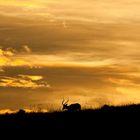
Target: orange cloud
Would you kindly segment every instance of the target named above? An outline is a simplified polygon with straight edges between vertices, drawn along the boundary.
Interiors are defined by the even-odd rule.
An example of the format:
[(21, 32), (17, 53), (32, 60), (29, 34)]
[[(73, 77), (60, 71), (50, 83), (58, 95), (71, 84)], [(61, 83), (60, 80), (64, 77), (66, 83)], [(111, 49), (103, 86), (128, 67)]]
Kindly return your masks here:
[(28, 75), (18, 75), (21, 77), (26, 79), (26, 78), (31, 80), (36, 81), (43, 79), (43, 77), (41, 76)]
[(25, 88), (30, 88), (34, 89), (39, 88), (50, 88), (50, 86), (47, 82), (42, 80), (43, 77), (39, 76), (20, 75), (17, 77), (7, 77), (5, 76), (1, 77), (0, 82), (0, 86), (3, 87), (10, 87)]
[[(14, 51), (8, 50), (6, 50), (0, 49), (0, 58), (1, 56), (0, 62), (0, 66), (3, 67), (7, 66), (8, 67), (16, 66), (20, 66), (37, 67), (57, 67), (92, 67), (108, 65), (115, 63), (113, 59), (103, 59), (102, 61), (100, 60), (95, 60), (89, 61), (87, 57), (87, 60), (84, 60), (84, 53), (80, 61), (73, 58), (79, 57), (74, 54), (60, 55), (58, 54), (54, 55), (49, 55), (37, 54), (39, 55), (34, 54), (18, 53), (14, 53)], [(27, 46), (24, 46), (24, 50), (29, 53), (31, 53), (31, 49)], [(89, 56), (90, 58), (90, 53)]]
[(136, 86), (136, 85), (132, 80), (126, 79), (121, 79), (109, 78), (109, 81), (117, 85), (122, 86)]
[(31, 53), (32, 52), (28, 45), (24, 45), (23, 48), (27, 53)]
[(5, 50), (0, 48), (0, 67), (9, 66), (28, 66), (31, 64), (29, 62), (24, 59), (19, 58), (15, 57), (18, 55), (15, 53), (16, 51), (10, 48), (9, 48)]

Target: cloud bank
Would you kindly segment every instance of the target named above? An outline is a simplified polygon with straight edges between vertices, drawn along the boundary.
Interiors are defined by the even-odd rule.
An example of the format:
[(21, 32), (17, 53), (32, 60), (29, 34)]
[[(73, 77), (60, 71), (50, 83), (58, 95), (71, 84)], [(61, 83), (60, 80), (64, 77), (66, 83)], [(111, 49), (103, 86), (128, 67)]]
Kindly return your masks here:
[(139, 89), (140, 83), (139, 76), (140, 78), (140, 40), (139, 42), (140, 34), (139, 35), (140, 29), (139, 20), (140, 22), (139, 0), (120, 0), (116, 1), (110, 0), (100, 0), (96, 1), (90, 0), (85, 1), (83, 0), (70, 1), (62, 0), (32, 0), (28, 1), (24, 0), (0, 0), (0, 73), (0, 106), (6, 108), (17, 108), (40, 103), (46, 105), (53, 104), (57, 107), (60, 107), (62, 97), (69, 97), (71, 102), (79, 102), (84, 106), (100, 106), (104, 104), (111, 104), (116, 105), (132, 103), (139, 103), (140, 101)]

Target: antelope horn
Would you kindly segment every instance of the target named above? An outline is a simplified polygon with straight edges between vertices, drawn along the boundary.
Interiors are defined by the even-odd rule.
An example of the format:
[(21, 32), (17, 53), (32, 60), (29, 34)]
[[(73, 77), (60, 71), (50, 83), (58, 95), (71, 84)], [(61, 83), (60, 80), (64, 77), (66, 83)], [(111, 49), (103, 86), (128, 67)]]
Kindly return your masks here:
[(68, 99), (65, 103), (66, 105), (69, 101), (69, 97)]
[(63, 97), (62, 104), (63, 106), (64, 103), (64, 99)]

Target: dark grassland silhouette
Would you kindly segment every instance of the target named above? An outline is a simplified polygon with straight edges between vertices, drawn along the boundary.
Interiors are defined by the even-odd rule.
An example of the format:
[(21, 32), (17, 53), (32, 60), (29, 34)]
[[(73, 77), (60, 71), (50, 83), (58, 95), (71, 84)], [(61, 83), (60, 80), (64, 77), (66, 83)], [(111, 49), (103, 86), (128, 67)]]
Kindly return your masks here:
[[(21, 109), (17, 113), (13, 114), (8, 114), (0, 115), (0, 132), (4, 131), (6, 132), (13, 131), (17, 133), (28, 133), (34, 135), (38, 135), (36, 134), (42, 135), (42, 133), (46, 135), (46, 136), (52, 134), (51, 136), (64, 135), (71, 136), (75, 135), (82, 138), (82, 135), (86, 135), (86, 137), (87, 137), (92, 134), (92, 137), (98, 136), (98, 140), (101, 135), (107, 138), (113, 134), (115, 135), (115, 137), (120, 133), (124, 133), (124, 131), (128, 130), (126, 135), (130, 134), (132, 134), (128, 132), (133, 129), (140, 126), (140, 105), (137, 105), (133, 104), (135, 105), (117, 106), (117, 107), (105, 105), (102, 108), (98, 109), (85, 109), (78, 111), (68, 111), (70, 110), (63, 111), (49, 112), (45, 113), (41, 112), (36, 113), (34, 112), (30, 113), (26, 113), (25, 111)], [(102, 134), (105, 133), (105, 135)]]

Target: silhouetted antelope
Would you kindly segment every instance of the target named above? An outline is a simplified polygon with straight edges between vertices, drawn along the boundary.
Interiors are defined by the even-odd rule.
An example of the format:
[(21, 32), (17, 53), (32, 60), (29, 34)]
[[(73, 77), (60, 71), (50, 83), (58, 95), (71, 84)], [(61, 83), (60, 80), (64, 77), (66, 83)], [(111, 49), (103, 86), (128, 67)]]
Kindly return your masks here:
[(69, 105), (67, 104), (69, 100), (67, 100), (64, 104), (64, 98), (62, 102), (63, 108), (63, 110), (72, 111), (80, 111), (81, 109), (81, 105), (78, 103), (71, 104)]

